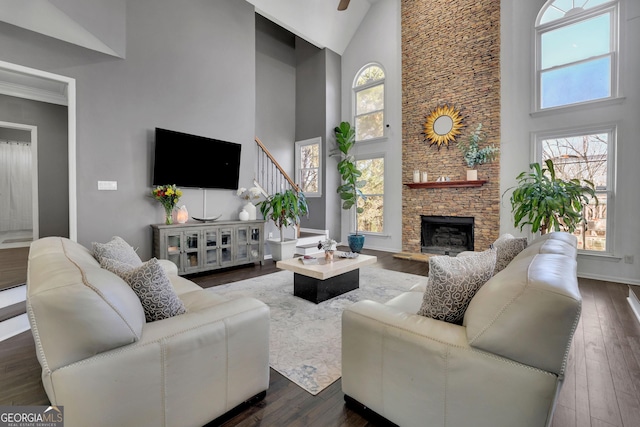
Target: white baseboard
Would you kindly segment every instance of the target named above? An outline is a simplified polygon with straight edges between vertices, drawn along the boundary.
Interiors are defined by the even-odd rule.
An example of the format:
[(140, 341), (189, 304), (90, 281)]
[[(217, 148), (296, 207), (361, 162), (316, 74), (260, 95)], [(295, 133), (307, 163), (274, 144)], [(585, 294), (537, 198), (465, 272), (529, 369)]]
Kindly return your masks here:
[(640, 323), (640, 302), (637, 297), (635, 293), (630, 289), (629, 290), (629, 296), (627, 300), (639, 323)]
[(623, 278), (619, 277), (611, 276), (606, 276), (597, 274), (583, 273), (578, 272), (577, 276), (580, 278), (584, 278), (589, 279), (604, 281), (619, 283), (630, 285), (636, 285), (640, 286), (640, 279)]

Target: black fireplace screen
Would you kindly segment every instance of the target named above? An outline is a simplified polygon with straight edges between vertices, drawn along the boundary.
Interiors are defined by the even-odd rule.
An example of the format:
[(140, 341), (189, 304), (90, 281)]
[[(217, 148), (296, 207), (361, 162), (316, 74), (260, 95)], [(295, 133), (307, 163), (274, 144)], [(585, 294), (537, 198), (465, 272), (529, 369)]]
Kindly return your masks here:
[(421, 216), (421, 252), (425, 253), (449, 255), (454, 256), (459, 253), (467, 250), (472, 251), (474, 247), (474, 217), (428, 216)]

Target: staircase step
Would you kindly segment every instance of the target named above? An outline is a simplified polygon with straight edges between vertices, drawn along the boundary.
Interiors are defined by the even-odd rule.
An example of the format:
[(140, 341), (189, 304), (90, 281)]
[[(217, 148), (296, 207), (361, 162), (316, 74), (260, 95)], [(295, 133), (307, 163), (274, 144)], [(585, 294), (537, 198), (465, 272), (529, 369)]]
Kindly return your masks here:
[(304, 255), (308, 255), (315, 254), (321, 252), (321, 249), (318, 249), (317, 244), (317, 242), (315, 243), (300, 245), (299, 243), (296, 247), (296, 253), (299, 254)]
[(17, 303), (10, 305), (6, 307), (0, 308), (0, 322), (3, 322), (7, 320), (20, 315), (26, 313), (26, 301), (22, 301)]

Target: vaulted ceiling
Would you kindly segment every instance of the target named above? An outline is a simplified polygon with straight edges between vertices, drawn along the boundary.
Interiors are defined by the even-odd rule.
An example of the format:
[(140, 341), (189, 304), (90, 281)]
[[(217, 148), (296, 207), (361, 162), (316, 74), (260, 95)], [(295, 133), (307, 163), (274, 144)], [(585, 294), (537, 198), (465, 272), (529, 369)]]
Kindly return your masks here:
[(277, 24), (320, 48), (328, 48), (337, 53), (342, 55), (368, 11), (371, 5), (379, 0), (351, 0), (348, 8), (344, 11), (337, 11), (339, 0), (245, 0), (255, 6), (256, 12)]

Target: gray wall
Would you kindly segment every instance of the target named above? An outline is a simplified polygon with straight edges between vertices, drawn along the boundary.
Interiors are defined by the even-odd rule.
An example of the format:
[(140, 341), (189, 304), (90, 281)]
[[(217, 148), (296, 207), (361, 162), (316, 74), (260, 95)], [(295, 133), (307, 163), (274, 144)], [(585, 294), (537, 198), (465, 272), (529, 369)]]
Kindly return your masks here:
[(39, 233), (40, 237), (53, 236), (69, 236), (68, 160), (67, 141), (68, 137), (67, 126), (67, 107), (3, 95), (0, 95), (0, 121), (37, 126), (38, 174), (38, 199)]
[[(340, 100), (341, 59), (339, 55), (327, 49), (320, 49), (294, 35), (259, 15), (256, 15), (256, 133), (288, 174), (295, 180), (295, 159), (294, 142), (321, 136), (323, 142), (324, 170), (322, 174), (323, 186), (322, 197), (308, 197), (309, 217), (302, 220), (302, 228), (329, 229), (331, 236), (339, 238), (340, 231), (338, 199), (335, 189), (337, 185), (336, 159), (328, 159), (328, 151), (332, 145), (333, 128), (340, 121)], [(277, 235), (277, 230), (271, 224), (267, 229)]]
[[(149, 224), (162, 222), (163, 215), (162, 205), (150, 198), (153, 130), (157, 126), (243, 144), (240, 184), (250, 183), (253, 175), (255, 115), (255, 21), (253, 8), (248, 2), (232, 0), (175, 2), (170, 0), (140, 0), (126, 3), (127, 59), (123, 60), (94, 52), (5, 24), (0, 24), (0, 59), (74, 78), (77, 83), (77, 165), (78, 241), (86, 246), (95, 241), (105, 241), (114, 235), (120, 235), (137, 248), (143, 259), (151, 256), (151, 232)], [(207, 210), (203, 205), (203, 190), (187, 189), (180, 204), (186, 204), (191, 214), (211, 216), (221, 214), (223, 219), (235, 219), (242, 202), (231, 190), (206, 190)], [(118, 180), (118, 191), (97, 191), (97, 180)]]
[[(385, 71), (386, 122), (389, 126), (386, 130), (386, 139), (358, 144), (354, 150), (355, 154), (366, 156), (383, 155), (385, 159), (385, 181), (384, 234), (367, 234), (365, 244), (367, 248), (397, 252), (402, 251), (402, 103), (401, 32), (400, 3), (395, 0), (380, 0), (372, 5), (353, 38), (342, 56), (342, 120), (353, 122), (353, 92), (352, 87), (354, 79), (359, 70), (369, 63), (376, 62), (383, 66)], [(342, 216), (342, 232), (344, 237), (353, 230), (349, 214), (344, 210)]]
[(341, 234), (341, 200), (335, 189), (341, 184), (341, 178), (337, 170), (338, 156), (328, 156), (336, 146), (334, 132), (334, 128), (341, 122), (341, 99), (342, 95), (341, 88), (342, 76), (341, 72), (342, 64), (342, 57), (329, 49), (324, 49), (326, 60), (326, 76), (325, 81), (326, 105), (325, 128), (323, 140), (324, 170), (323, 176), (324, 194), (325, 224), (330, 236), (339, 242), (347, 242), (346, 236)]
[[(295, 140), (300, 141), (320, 136), (322, 139), (323, 151), (326, 151), (325, 122), (326, 111), (325, 98), (325, 80), (326, 76), (325, 65), (325, 52), (297, 36), (296, 41), (297, 72), (296, 77), (296, 109)], [(325, 203), (324, 199), (327, 189), (322, 188), (322, 197), (308, 198), (309, 218), (302, 221), (301, 226), (306, 228), (325, 229), (326, 215), (324, 207)]]
[(294, 156), (293, 143), (295, 136), (296, 97), (296, 71), (295, 36), (288, 31), (257, 14), (256, 15), (256, 136), (261, 139), (280, 164), (290, 176), (294, 179)]

